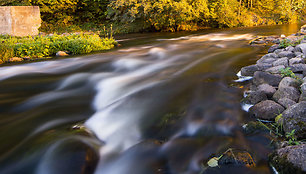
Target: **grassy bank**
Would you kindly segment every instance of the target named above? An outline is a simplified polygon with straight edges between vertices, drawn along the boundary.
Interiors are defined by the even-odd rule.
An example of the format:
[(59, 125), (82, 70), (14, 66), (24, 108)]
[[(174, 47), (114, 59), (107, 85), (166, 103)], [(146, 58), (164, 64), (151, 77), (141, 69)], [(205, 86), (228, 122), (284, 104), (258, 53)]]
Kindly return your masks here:
[(15, 57), (30, 59), (34, 59), (55, 56), (58, 51), (64, 51), (71, 55), (84, 54), (97, 51), (107, 50), (112, 48), (118, 43), (112, 38), (102, 38), (96, 34), (88, 34), (81, 33), (77, 34), (71, 34), (59, 35), (55, 34), (43, 36), (18, 37), (6, 36), (0, 36), (0, 60), (3, 62), (8, 62), (10, 58)]

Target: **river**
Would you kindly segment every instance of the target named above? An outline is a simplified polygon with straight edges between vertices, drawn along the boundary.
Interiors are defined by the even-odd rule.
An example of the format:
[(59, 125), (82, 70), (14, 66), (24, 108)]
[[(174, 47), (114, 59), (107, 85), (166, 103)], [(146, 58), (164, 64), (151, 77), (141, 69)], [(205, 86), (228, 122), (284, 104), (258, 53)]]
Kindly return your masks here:
[[(122, 46), (110, 51), (89, 55), (22, 64), (10, 64), (0, 67), (0, 174), (72, 174), (85, 173), (108, 174), (188, 174), (211, 173), (272, 173), (273, 171), (268, 163), (268, 154), (273, 150), (270, 145), (271, 139), (268, 133), (258, 132), (248, 134), (243, 131), (243, 125), (254, 119), (241, 109), (240, 101), (247, 82), (235, 82), (237, 73), (241, 67), (252, 64), (267, 51), (267, 47), (249, 46), (248, 41), (255, 35), (288, 35), (298, 31), (300, 25), (283, 25), (262, 27), (206, 30), (197, 32), (131, 34), (117, 37)], [(229, 148), (249, 152), (257, 167), (246, 167), (242, 165), (226, 165), (213, 168), (204, 166), (210, 158), (220, 155)]]

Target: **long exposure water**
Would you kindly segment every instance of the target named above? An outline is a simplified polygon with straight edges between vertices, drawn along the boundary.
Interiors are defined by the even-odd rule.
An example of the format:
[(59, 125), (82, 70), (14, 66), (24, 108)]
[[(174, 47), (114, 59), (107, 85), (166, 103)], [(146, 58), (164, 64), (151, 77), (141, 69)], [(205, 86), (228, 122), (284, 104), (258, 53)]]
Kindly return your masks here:
[[(254, 63), (266, 51), (268, 47), (249, 46), (248, 41), (255, 35), (269, 35), (292, 34), (298, 30), (299, 25), (284, 25), (280, 26), (229, 29), (223, 30), (208, 30), (192, 33), (161, 33), (131, 34), (117, 38), (122, 46), (114, 50), (90, 55), (23, 64), (11, 64), (0, 67), (0, 174), (74, 174), (85, 173), (108, 174), (188, 174), (211, 173), (273, 173), (267, 160), (272, 149), (270, 145), (271, 140), (268, 133), (257, 132), (249, 134), (243, 130), (243, 125), (254, 119), (241, 109), (240, 103), (245, 83), (235, 82), (237, 73), (241, 67)], [(211, 157), (222, 155), (229, 148), (249, 152), (257, 167), (247, 167), (243, 165), (223, 165), (213, 168), (204, 166)]]

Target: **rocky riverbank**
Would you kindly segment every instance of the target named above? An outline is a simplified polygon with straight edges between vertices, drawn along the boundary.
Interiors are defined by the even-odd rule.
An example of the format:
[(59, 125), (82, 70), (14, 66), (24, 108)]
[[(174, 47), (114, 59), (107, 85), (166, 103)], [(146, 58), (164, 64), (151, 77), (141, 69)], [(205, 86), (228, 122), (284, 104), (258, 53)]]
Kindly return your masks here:
[(270, 162), (280, 173), (302, 173), (306, 172), (306, 146), (305, 142), (306, 136), (306, 63), (306, 25), (304, 25), (300, 32), (289, 37), (274, 38), (273, 43), (277, 43), (269, 48), (268, 53), (259, 59), (256, 64), (241, 68), (241, 76), (249, 76), (253, 77), (250, 84), (249, 89), (246, 93), (243, 103), (251, 106), (248, 110), (250, 116), (257, 118), (260, 122), (268, 122), (274, 126), (270, 128), (266, 126), (278, 139), (275, 144), (276, 149), (274, 153), (269, 156)]

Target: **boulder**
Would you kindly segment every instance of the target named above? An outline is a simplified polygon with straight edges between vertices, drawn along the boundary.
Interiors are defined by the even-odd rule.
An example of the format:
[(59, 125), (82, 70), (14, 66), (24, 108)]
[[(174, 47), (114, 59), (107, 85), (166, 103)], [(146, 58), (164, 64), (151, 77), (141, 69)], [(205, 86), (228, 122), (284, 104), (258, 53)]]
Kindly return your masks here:
[(267, 98), (266, 94), (260, 91), (251, 91), (251, 93), (250, 91), (245, 99), (246, 103), (251, 104), (256, 104), (262, 101), (267, 100)]
[(305, 62), (303, 58), (293, 58), (289, 60), (289, 65), (291, 66), (295, 64), (304, 64)]
[(289, 87), (280, 88), (274, 93), (273, 98), (276, 102), (277, 101), (282, 98), (288, 98), (296, 102), (298, 102), (299, 98), (300, 98), (300, 94), (299, 90), (293, 87), (289, 86)]
[(56, 54), (57, 57), (62, 57), (69, 56), (66, 52), (62, 51), (58, 51)]
[(291, 58), (295, 57), (295, 54), (293, 52), (289, 51), (283, 51), (277, 54), (279, 55), (277, 56), (282, 57), (286, 57)]
[(256, 64), (271, 64), (278, 59), (274, 58), (269, 58), (271, 57), (267, 58), (262, 58), (258, 60), (257, 60)]
[(255, 72), (259, 70), (259, 69), (257, 65), (252, 65), (244, 67), (241, 69), (241, 75), (244, 76), (253, 76)]
[(281, 52), (285, 50), (283, 49), (278, 49), (274, 51), (275, 54), (279, 54)]
[(278, 58), (278, 55), (275, 53), (270, 53), (266, 54), (263, 56), (261, 57), (264, 58)]
[(293, 46), (289, 46), (285, 48), (285, 51), (293, 52), (295, 49)]
[(256, 64), (260, 72), (261, 71), (265, 71), (267, 69), (271, 68), (272, 66), (271, 62), (270, 64), (268, 63), (259, 63), (257, 64)]
[(287, 109), (288, 108), (295, 104), (296, 104), (296, 102), (290, 99), (286, 98), (282, 98), (277, 101), (277, 102)]
[(279, 45), (277, 45), (277, 44), (272, 46), (268, 49), (268, 53), (272, 53), (276, 50), (280, 48)]
[(295, 88), (299, 88), (300, 84), (300, 82), (296, 79), (289, 77), (284, 77), (279, 84), (279, 89), (282, 88), (290, 87), (290, 86)]
[(276, 91), (276, 89), (272, 86), (268, 84), (262, 84), (258, 86), (257, 89), (259, 92), (264, 92), (262, 93), (266, 94), (267, 97), (271, 98)]
[(271, 100), (266, 100), (256, 104), (256, 105), (250, 108), (250, 114), (256, 117), (257, 118), (267, 120), (274, 120), (276, 116), (280, 114), (284, 111), (284, 107), (277, 103)]
[(283, 66), (287, 67), (289, 65), (289, 61), (287, 60), (290, 60), (286, 57), (282, 58), (281, 58), (275, 61), (274, 61), (272, 65), (275, 66), (283, 65)]
[(289, 66), (292, 72), (296, 73), (297, 72), (305, 72), (306, 70), (306, 64), (299, 63), (301, 64), (294, 64), (290, 66)]
[(306, 43), (302, 43), (296, 46), (296, 50), (303, 53), (305, 56), (306, 54)]
[(299, 139), (305, 139), (306, 137), (306, 101), (302, 101), (302, 102), (296, 104), (292, 106), (285, 110), (282, 114), (283, 120), (284, 118), (283, 127), (284, 131), (288, 133), (293, 132), (291, 131), (295, 130), (295, 136)]
[(280, 65), (278, 66), (272, 67), (265, 70), (267, 72), (274, 74), (279, 74), (281, 71), (281, 69), (285, 69), (285, 66), (284, 65)]
[(257, 86), (261, 84), (267, 84), (272, 86), (277, 87), (280, 82), (282, 79), (283, 78), (279, 75), (272, 74), (267, 72), (257, 71), (254, 74), (253, 83)]
[(290, 146), (284, 147), (279, 149), (275, 152), (269, 157), (272, 164), (280, 173), (287, 174), (299, 174), (306, 173), (306, 144), (299, 144), (301, 145)]

